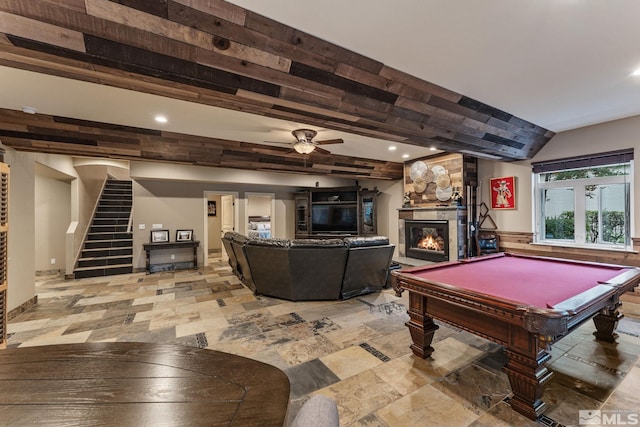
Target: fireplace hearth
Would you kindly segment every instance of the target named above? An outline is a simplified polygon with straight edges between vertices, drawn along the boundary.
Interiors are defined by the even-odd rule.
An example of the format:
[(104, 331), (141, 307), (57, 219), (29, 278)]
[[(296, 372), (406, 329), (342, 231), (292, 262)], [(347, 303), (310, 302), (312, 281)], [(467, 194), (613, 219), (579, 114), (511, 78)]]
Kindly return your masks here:
[(449, 261), (449, 227), (448, 220), (405, 220), (405, 252), (407, 257), (436, 262)]

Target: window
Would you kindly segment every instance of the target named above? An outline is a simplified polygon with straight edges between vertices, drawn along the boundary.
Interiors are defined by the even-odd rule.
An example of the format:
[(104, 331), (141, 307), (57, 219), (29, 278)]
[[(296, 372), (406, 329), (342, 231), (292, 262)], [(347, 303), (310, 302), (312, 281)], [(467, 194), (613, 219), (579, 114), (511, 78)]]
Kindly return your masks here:
[(598, 155), (533, 164), (534, 183), (535, 233), (535, 241), (540, 243), (607, 248), (631, 249), (632, 222), (631, 222), (633, 162), (633, 150), (626, 150)]

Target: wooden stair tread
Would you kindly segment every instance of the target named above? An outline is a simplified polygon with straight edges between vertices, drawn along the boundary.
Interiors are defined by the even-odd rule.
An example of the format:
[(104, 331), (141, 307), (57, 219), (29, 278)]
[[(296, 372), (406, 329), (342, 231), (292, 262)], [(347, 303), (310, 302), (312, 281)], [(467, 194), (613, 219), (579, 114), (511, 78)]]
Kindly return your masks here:
[(103, 260), (108, 259), (123, 258), (127, 258), (127, 257), (131, 258), (133, 257), (132, 253), (127, 255), (113, 255), (103, 256), (89, 257), (79, 258), (78, 261), (88, 261)]
[(93, 251), (102, 251), (112, 249), (120, 250), (127, 249), (133, 249), (133, 246), (118, 246), (120, 247), (112, 248), (89, 248), (81, 250), (84, 252)]
[(83, 271), (98, 270), (107, 269), (111, 269), (127, 267), (132, 267), (133, 265), (132, 263), (128, 263), (126, 264), (122, 264), (106, 265), (100, 266), (82, 267), (76, 268), (75, 267), (74, 272)]

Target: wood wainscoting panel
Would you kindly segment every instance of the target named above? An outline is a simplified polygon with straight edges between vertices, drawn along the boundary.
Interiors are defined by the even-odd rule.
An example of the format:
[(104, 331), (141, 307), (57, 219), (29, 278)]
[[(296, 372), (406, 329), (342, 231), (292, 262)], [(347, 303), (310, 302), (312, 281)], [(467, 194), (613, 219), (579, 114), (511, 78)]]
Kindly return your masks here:
[(533, 238), (533, 233), (527, 232), (515, 232), (497, 231), (500, 238), (500, 250), (505, 251), (530, 255), (545, 256), (567, 259), (624, 265), (640, 267), (640, 255), (637, 251), (640, 238), (632, 238), (634, 251), (630, 252), (611, 250), (580, 248), (561, 246), (538, 244), (532, 244)]

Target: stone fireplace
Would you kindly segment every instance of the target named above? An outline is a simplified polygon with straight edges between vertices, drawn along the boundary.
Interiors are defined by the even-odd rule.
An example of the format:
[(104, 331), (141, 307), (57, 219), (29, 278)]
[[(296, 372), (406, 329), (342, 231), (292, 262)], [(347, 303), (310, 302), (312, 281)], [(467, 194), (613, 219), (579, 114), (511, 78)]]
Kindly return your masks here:
[(448, 220), (405, 220), (405, 252), (407, 257), (437, 262), (449, 261), (449, 229)]
[[(466, 229), (467, 219), (467, 208), (459, 206), (437, 206), (439, 207), (411, 208), (405, 208), (399, 209), (399, 239), (398, 250), (400, 257), (419, 259), (437, 262), (458, 260), (465, 258), (467, 233)], [(421, 246), (428, 246), (429, 250)], [(431, 242), (429, 242), (429, 236), (431, 236)], [(420, 243), (422, 238), (426, 239)]]

